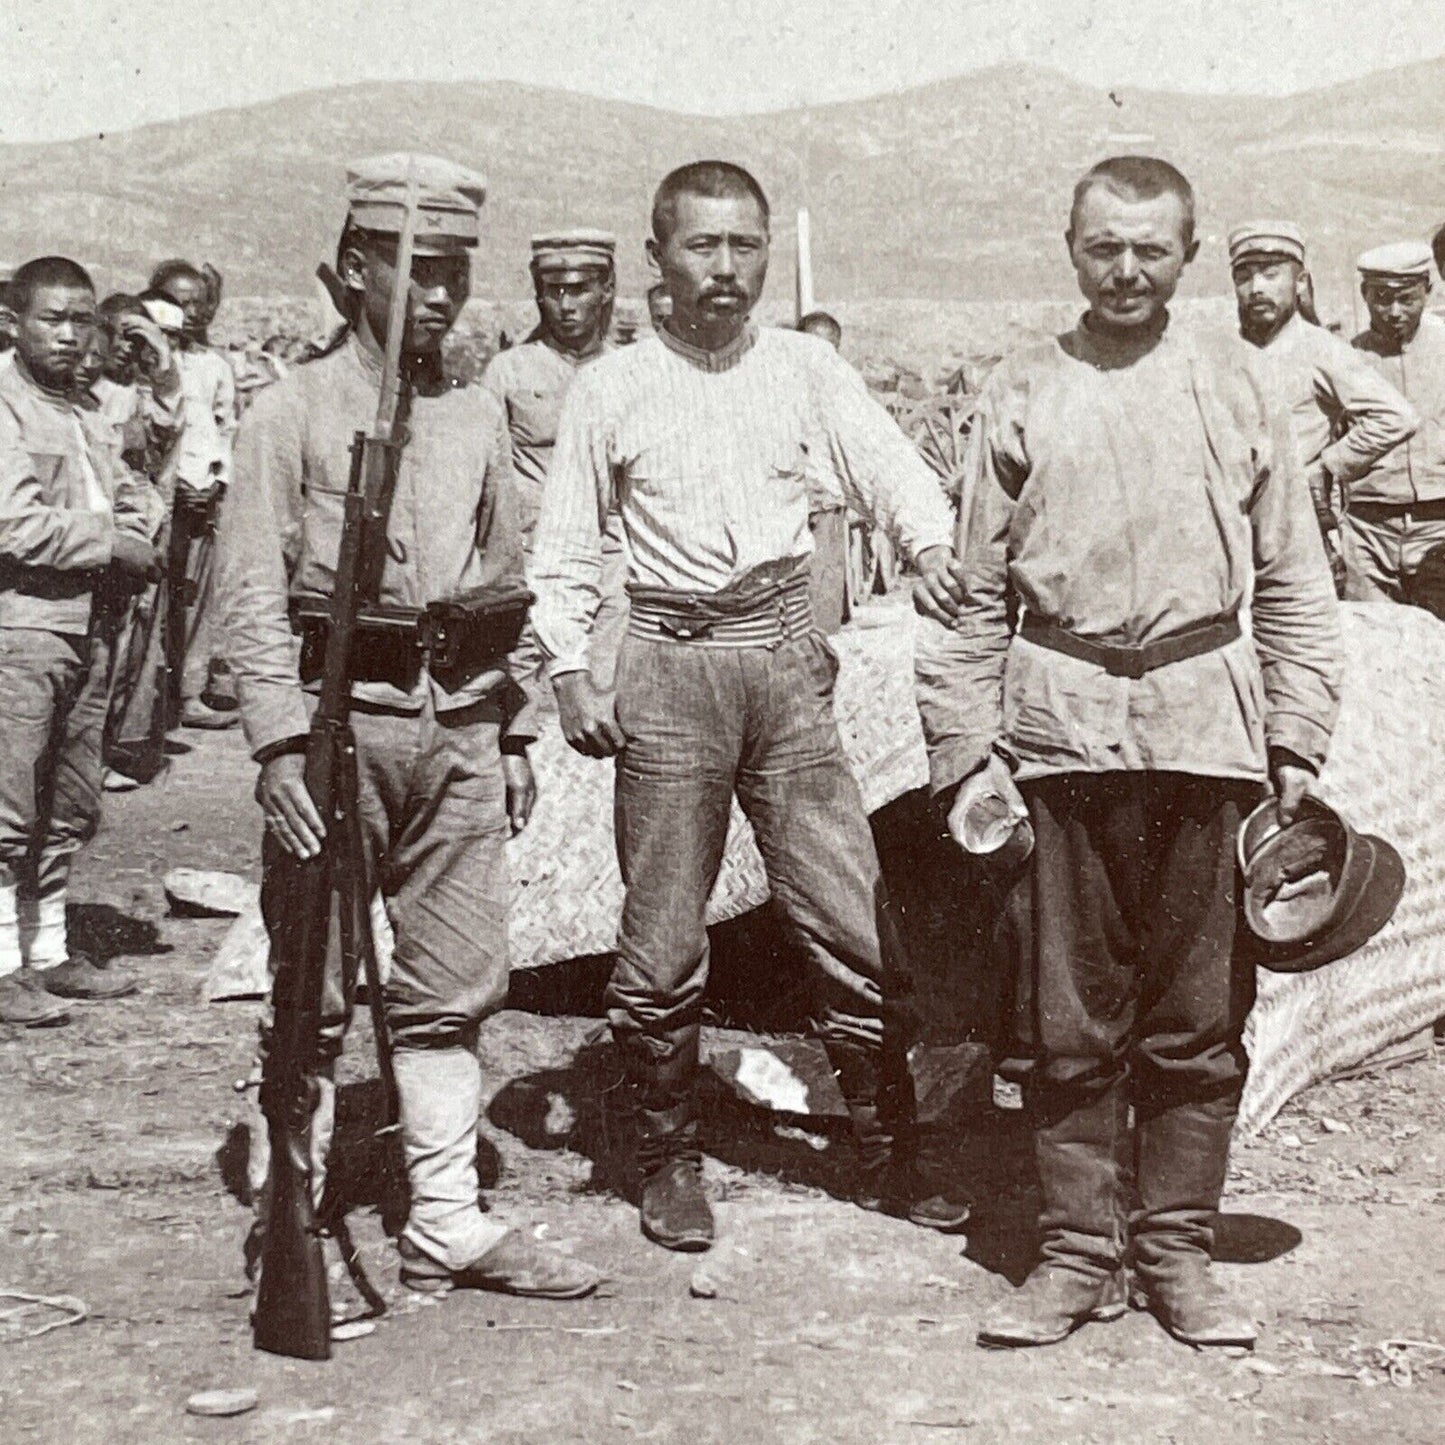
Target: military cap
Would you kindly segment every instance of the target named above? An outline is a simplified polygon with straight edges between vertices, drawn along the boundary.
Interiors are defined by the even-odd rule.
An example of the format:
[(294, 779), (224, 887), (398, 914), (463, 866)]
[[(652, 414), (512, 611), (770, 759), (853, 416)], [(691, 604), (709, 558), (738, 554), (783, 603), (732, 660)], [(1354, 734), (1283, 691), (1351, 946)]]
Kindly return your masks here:
[(1347, 956), (1363, 946), (1392, 919), (1407, 882), (1403, 860), (1388, 840), (1356, 831), (1343, 817), (1316, 798), (1306, 798), (1293, 822), (1283, 823), (1276, 798), (1264, 802), (1241, 824), (1236, 845), (1244, 884), (1243, 910), (1249, 933), (1241, 942), (1241, 955), (1274, 972), (1303, 972)]
[(1380, 281), (1407, 284), (1429, 279), (1432, 262), (1432, 252), (1425, 242), (1405, 241), (1378, 246), (1361, 254), (1356, 263), (1362, 278), (1368, 281)]
[(347, 169), (348, 220), (365, 231), (400, 234), (409, 179), (416, 187), (418, 210), (416, 249), (421, 252), (445, 252), (476, 245), (479, 232), (479, 212), (486, 195), (486, 181), (480, 174), (445, 159), (421, 154), (393, 153), (352, 162)]
[(540, 233), (531, 237), (532, 269), (539, 273), (594, 269), (612, 269), (617, 239), (609, 232), (593, 228), (573, 227)]
[(1303, 264), (1305, 257), (1304, 239), (1300, 229), (1291, 222), (1276, 220), (1251, 221), (1233, 230), (1228, 237), (1229, 258), (1232, 265), (1245, 257), (1262, 256), (1284, 257)]

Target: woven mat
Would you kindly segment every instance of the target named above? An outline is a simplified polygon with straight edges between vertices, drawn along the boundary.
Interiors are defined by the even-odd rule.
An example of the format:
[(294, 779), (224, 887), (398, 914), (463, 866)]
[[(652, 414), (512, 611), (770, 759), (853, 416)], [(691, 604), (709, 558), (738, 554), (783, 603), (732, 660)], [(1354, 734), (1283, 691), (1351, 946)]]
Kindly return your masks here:
[[(510, 926), (512, 968), (533, 967), (613, 950), (623, 900), (613, 834), (613, 763), (586, 759), (570, 749), (553, 726), (531, 750), (540, 796), (529, 828), (509, 845), (515, 890)], [(870, 812), (926, 781), (926, 764), (913, 693), (906, 613), (896, 602), (868, 609), (863, 624), (851, 626), (831, 638), (841, 657), (835, 709), (845, 749)], [(709, 925), (735, 917), (766, 902), (769, 889), (751, 831), (735, 803), (723, 865), (707, 911)]]
[(1445, 814), (1439, 790), (1445, 777), (1445, 625), (1420, 609), (1389, 604), (1345, 605), (1346, 679), (1341, 716), (1319, 792), (1358, 828), (1388, 838), (1404, 859), (1408, 882), (1394, 918), (1376, 937), (1350, 957), (1306, 975), (1260, 974), (1259, 994), (1246, 1037), (1253, 1065), (1242, 1112), (1242, 1127), (1257, 1131), (1294, 1095), (1307, 1086), (1363, 1062), (1382, 1049), (1445, 1016)]
[[(1242, 1112), (1242, 1127), (1257, 1131), (1295, 1094), (1445, 1016), (1445, 811), (1437, 790), (1445, 775), (1445, 626), (1421, 610), (1384, 604), (1353, 604), (1343, 608), (1347, 679), (1340, 722), (1319, 791), (1360, 829), (1385, 836), (1400, 850), (1408, 873), (1404, 896), (1392, 923), (1352, 957), (1303, 976), (1260, 973), (1259, 996), (1246, 1037), (1253, 1064)], [(512, 917), (513, 966), (524, 967), (612, 949), (622, 897), (611, 833), (611, 767), (572, 754), (554, 731), (536, 750), (542, 796), (533, 825), (513, 847), (518, 894)], [(870, 812), (926, 781), (926, 763), (913, 695), (908, 614), (894, 604), (870, 608), (834, 639), (842, 660), (836, 705), (844, 746)], [(750, 831), (735, 809), (723, 871), (709, 907), (709, 922), (730, 918), (765, 901), (768, 889)]]

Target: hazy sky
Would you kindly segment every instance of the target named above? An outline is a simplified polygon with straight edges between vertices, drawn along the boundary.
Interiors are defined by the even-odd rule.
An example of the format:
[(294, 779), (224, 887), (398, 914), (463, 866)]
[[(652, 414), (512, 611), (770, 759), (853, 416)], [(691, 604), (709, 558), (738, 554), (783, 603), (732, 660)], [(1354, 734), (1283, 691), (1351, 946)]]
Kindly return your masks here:
[(1149, 85), (1184, 91), (1291, 92), (1445, 52), (1445, 4), (1440, 0), (1139, 0), (1132, 4), (1087, 0), (621, 0), (587, 5), (579, 0), (0, 0), (5, 45), (0, 100), (0, 140), (50, 139), (112, 130), (307, 89), (370, 79), (516, 79), (686, 110), (721, 113), (816, 103), (930, 81), (1001, 61), (1026, 60), (1052, 66), (1098, 86)]

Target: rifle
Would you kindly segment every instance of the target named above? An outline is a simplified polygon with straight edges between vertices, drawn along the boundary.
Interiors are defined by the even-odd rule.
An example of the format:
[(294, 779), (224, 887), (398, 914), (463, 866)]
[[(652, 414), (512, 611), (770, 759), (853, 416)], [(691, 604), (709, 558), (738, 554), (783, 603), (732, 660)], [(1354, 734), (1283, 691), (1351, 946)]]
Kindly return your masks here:
[(169, 597), (165, 581), (153, 584), (136, 601), (132, 617), (124, 637), (125, 644), (122, 658), (115, 671), (128, 690), (118, 696), (114, 708), (110, 756), (126, 774), (143, 782), (153, 780), (165, 767), (164, 740), (170, 719), (170, 670), (165, 651)]
[(354, 981), (358, 961), (365, 969), (390, 1127), (396, 1117), (396, 1094), (371, 930), (356, 799), (356, 752), (350, 722), (352, 656), (360, 610), (377, 598), (386, 552), (386, 527), (405, 433), (408, 396), (399, 372), (417, 220), (417, 184), (409, 174), (397, 252), (379, 403), (372, 431), (356, 433), (328, 621), (320, 693), (306, 745), (304, 783), (328, 829), (319, 855), (306, 861), (280, 851), (269, 863), (268, 891), (276, 900), (273, 939), (272, 1033), (262, 1072), (260, 1104), (268, 1125), (271, 1161), (252, 1328), (256, 1348), (301, 1359), (329, 1359), (331, 1319), (326, 1271), (313, 1191), (310, 1145), (311, 1123), (319, 1095), (320, 1036), (330, 923), (338, 904), (344, 980)]

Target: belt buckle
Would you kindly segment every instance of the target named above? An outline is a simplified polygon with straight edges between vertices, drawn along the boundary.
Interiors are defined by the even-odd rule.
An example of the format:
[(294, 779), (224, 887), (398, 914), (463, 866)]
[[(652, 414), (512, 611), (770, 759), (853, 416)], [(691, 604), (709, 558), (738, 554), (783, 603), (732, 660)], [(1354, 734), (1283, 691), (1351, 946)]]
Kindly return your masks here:
[(658, 622), (659, 628), (668, 635), (679, 640), (689, 641), (708, 636), (713, 630), (713, 620), (699, 616), (685, 616), (664, 612), (659, 615)]
[(1134, 681), (1142, 680), (1149, 670), (1146, 664), (1146, 654), (1143, 648), (1118, 647), (1114, 652), (1105, 669), (1108, 674)]

